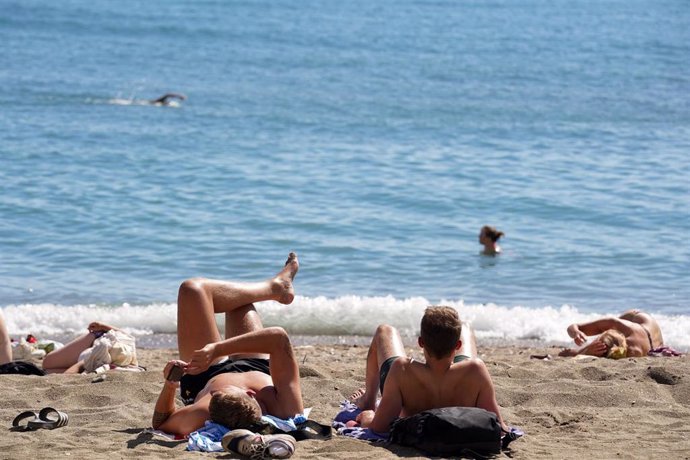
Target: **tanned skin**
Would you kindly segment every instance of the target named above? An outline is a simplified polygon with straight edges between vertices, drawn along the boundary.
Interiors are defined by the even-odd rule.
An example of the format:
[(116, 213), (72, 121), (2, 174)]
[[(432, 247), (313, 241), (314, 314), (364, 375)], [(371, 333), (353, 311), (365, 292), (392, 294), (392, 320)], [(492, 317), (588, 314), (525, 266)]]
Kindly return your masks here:
[[(501, 417), (492, 381), (484, 363), (476, 357), (476, 348), (473, 335), (469, 327), (463, 326), (461, 337), (456, 346), (455, 352), (441, 358), (435, 358), (425, 350), (423, 340), (419, 338), (419, 344), (424, 350), (426, 364), (407, 357), (399, 334), (395, 328), (383, 324), (377, 330), (371, 345), (367, 362), (366, 388), (355, 393), (352, 399), (363, 411), (356, 420), (364, 427), (368, 427), (376, 432), (385, 433), (389, 431), (390, 425), (396, 418), (413, 415), (428, 409), (453, 406), (478, 407), (496, 414), (503, 429), (509, 431)], [(379, 406), (374, 410), (379, 382), (379, 370), (384, 361), (392, 356), (399, 356), (392, 364), (388, 374)], [(456, 354), (462, 354), (471, 358), (454, 364), (453, 359)]]
[[(303, 411), (298, 365), (287, 333), (280, 327), (264, 328), (252, 303), (270, 300), (289, 305), (294, 300), (293, 280), (299, 268), (297, 256), (291, 253), (283, 269), (273, 278), (258, 283), (240, 283), (197, 278), (185, 281), (180, 288), (178, 298), (178, 346), (181, 360), (168, 362), (163, 372), (165, 379), (173, 365), (183, 366), (187, 374), (199, 374), (228, 355), (234, 358), (269, 357), (271, 377), (259, 371), (221, 374), (209, 380), (203, 390), (199, 392), (193, 404), (180, 408), (176, 407), (175, 396), (179, 383), (166, 380), (164, 384), (154, 409), (152, 424), (155, 429), (184, 436), (202, 427), (209, 418), (209, 404), (212, 394), (217, 391), (244, 392), (255, 399), (264, 413), (287, 419)], [(222, 341), (215, 322), (215, 313), (224, 313), (226, 317), (226, 339)]]

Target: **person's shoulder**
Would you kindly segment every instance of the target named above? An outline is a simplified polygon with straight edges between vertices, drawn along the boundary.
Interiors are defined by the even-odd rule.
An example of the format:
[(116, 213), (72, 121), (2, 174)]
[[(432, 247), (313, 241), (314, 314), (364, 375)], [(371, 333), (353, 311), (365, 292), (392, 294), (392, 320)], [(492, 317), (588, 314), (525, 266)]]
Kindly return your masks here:
[(456, 363), (451, 366), (451, 372), (464, 375), (469, 374), (482, 373), (486, 371), (486, 366), (483, 360), (479, 358), (473, 357), (475, 358), (468, 358)]

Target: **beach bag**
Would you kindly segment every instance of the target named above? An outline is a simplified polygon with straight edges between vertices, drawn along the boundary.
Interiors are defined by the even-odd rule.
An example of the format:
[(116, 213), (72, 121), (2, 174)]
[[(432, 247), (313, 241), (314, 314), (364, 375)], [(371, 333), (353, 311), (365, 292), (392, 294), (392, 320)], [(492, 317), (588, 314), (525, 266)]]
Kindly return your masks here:
[(470, 407), (447, 407), (424, 411), (414, 415), (396, 420), (392, 425), (390, 433), (390, 442), (404, 446), (413, 447), (435, 456), (453, 456), (467, 454), (486, 456), (500, 453), (502, 430), (495, 414), (480, 408)]

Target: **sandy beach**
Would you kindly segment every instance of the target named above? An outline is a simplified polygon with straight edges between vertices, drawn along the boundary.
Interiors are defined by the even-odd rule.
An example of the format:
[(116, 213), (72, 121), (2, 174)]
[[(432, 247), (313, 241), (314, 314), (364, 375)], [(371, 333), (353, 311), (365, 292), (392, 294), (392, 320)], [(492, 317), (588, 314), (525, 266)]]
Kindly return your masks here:
[[(516, 459), (561, 458), (663, 458), (690, 459), (690, 380), (690, 362), (686, 356), (679, 358), (639, 358), (622, 360), (553, 358), (548, 360), (530, 359), (533, 354), (557, 355), (557, 348), (481, 347), (479, 351), (495, 382), (498, 401), (507, 422), (524, 430), (526, 435), (501, 456)], [(161, 386), (163, 364), (176, 356), (176, 350), (139, 348), (140, 363), (149, 370), (139, 373), (110, 371), (102, 383), (90, 383), (95, 375), (0, 376), (2, 403), (0, 417), (6, 430), (1, 442), (0, 459), (66, 458), (239, 458), (229, 453), (204, 454), (185, 451), (186, 442), (170, 442), (143, 432), (149, 426), (153, 406)], [(339, 402), (363, 383), (366, 346), (324, 345), (303, 345), (295, 348), (301, 367), (303, 393), (306, 406), (312, 408), (311, 418), (328, 424), (337, 411)], [(300, 441), (294, 458), (425, 458), (422, 454), (411, 449), (376, 445), (335, 435), (332, 441)], [(19, 432), (9, 431), (13, 418), (22, 411), (41, 409), (47, 405), (69, 413), (69, 425), (58, 429)], [(417, 349), (409, 349), (410, 355), (419, 356)]]

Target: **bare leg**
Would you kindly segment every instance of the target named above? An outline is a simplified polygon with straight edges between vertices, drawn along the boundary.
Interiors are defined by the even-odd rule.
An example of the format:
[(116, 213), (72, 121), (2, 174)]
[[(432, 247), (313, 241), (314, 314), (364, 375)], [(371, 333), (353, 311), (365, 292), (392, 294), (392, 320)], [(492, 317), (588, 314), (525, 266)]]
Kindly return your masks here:
[(460, 338), (462, 343), (460, 349), (456, 352), (456, 356), (461, 355), (471, 358), (477, 358), (477, 352), (476, 341), (474, 332), (469, 323), (463, 321), (462, 327), (461, 334)]
[[(196, 278), (183, 282), (178, 292), (178, 347), (181, 361), (189, 361), (193, 353), (209, 343), (221, 341), (221, 337), (215, 322), (215, 313), (226, 313), (226, 324), (231, 323), (228, 334), (246, 332), (262, 327), (260, 320), (253, 306), (254, 302), (273, 300), (288, 305), (294, 300), (293, 280), (299, 268), (298, 258), (291, 252), (285, 265), (275, 277), (261, 282), (244, 283)], [(240, 323), (235, 325), (236, 319)]]
[(354, 393), (351, 398), (358, 407), (363, 410), (374, 409), (379, 389), (380, 379), (379, 371), (381, 366), (387, 359), (397, 356), (407, 356), (404, 347), (403, 343), (398, 332), (394, 327), (387, 325), (379, 325), (372, 340), (367, 357), (367, 362), (365, 382), (365, 388)]
[(43, 360), (43, 368), (48, 372), (52, 373), (61, 372), (77, 363), (81, 353), (92, 346), (95, 339), (95, 334), (87, 333), (78, 337), (63, 347), (47, 354)]
[(3, 315), (0, 312), (0, 365), (10, 362), (12, 359), (11, 341), (10, 340), (9, 333), (6, 326)]

